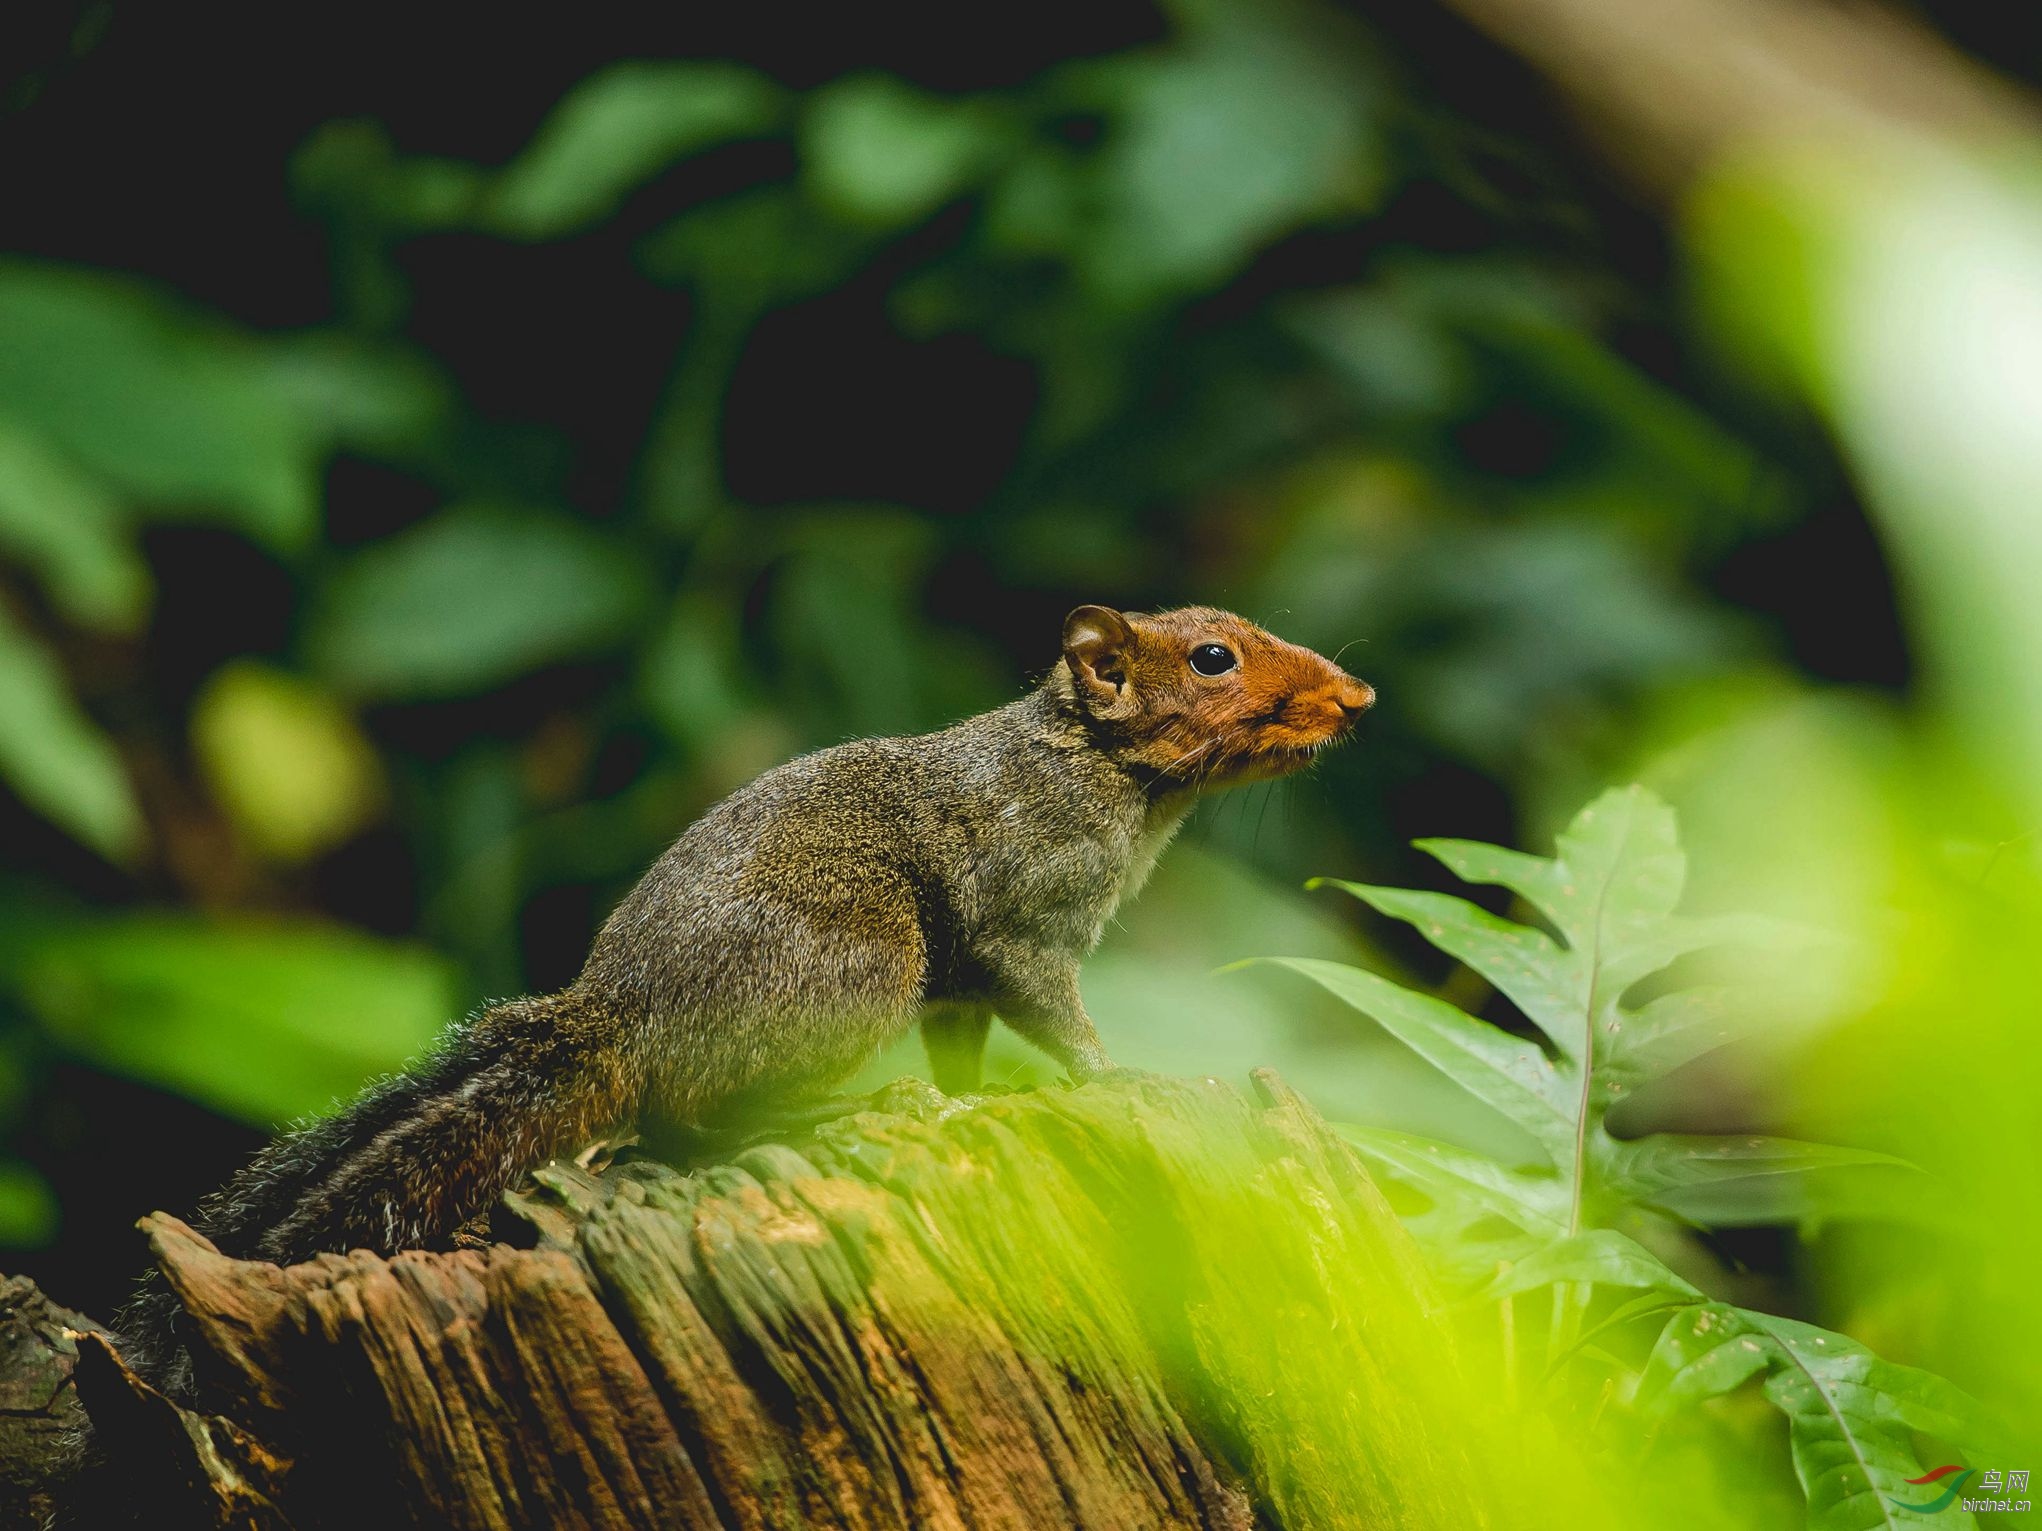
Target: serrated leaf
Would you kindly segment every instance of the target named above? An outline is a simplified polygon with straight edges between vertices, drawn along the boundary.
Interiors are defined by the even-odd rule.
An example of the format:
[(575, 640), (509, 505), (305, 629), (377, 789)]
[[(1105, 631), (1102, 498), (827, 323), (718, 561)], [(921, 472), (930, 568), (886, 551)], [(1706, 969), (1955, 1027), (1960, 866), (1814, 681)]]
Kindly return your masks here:
[(1605, 1043), (1599, 1063), (1602, 1086), (1606, 1094), (1634, 1093), (1639, 1084), (1665, 1075), (1738, 1039), (1747, 1033), (1739, 1018), (1749, 1003), (1749, 996), (1724, 985), (1707, 985), (1675, 990), (1658, 996), (1634, 1012), (1611, 1018), (1605, 1025)]
[[(1590, 1147), (1597, 1161), (1597, 1185), (1602, 1195), (1691, 1217), (1702, 1198), (1683, 1199), (1683, 1192), (1721, 1192), (1726, 1186), (1801, 1179), (1815, 1173), (1874, 1168), (1912, 1171), (1912, 1166), (1889, 1155), (1865, 1150), (1764, 1136), (1725, 1137), (1661, 1134), (1625, 1141), (1599, 1134)], [(1757, 1218), (1736, 1216), (1734, 1204), (1726, 1208), (1719, 1193), (1708, 1221), (1729, 1224), (1776, 1220), (1792, 1203), (1770, 1196), (1755, 1209), (1766, 1215)]]
[[(1624, 1005), (1625, 994), (1641, 979), (1694, 952), (1735, 944), (1772, 944), (1799, 936), (1772, 922), (1737, 915), (1696, 918), (1676, 913), (1686, 873), (1671, 811), (1651, 793), (1634, 787), (1606, 793), (1582, 811), (1559, 839), (1560, 857), (1550, 860), (1454, 839), (1420, 842), (1444, 864), (1477, 880), (1515, 890), (1549, 919), (1562, 941), (1452, 896), (1336, 881), (1332, 884), (1415, 929), (1493, 984), (1552, 1040), (1560, 1056), (1542, 1100), (1550, 1101), (1568, 1123), (1565, 1142), (1556, 1141), (1552, 1122), (1542, 1119), (1536, 1134), (1552, 1153), (1570, 1192), (1567, 1230), (1574, 1233), (1625, 1203), (1667, 1192), (1785, 1173), (1747, 1149), (1741, 1173), (1707, 1171), (1703, 1151), (1688, 1144), (1645, 1147), (1617, 1142), (1603, 1126), (1608, 1110), (1648, 1083), (1693, 1058), (1735, 1039), (1751, 1003), (1724, 985), (1675, 987), (1633, 1010)], [(1863, 1162), (1840, 1150), (1828, 1163)]]
[(1561, 892), (1562, 872), (1556, 861), (1481, 842), (1444, 838), (1430, 838), (1413, 841), (1414, 847), (1429, 853), (1466, 882), (1507, 888), (1524, 898), (1557, 926), (1562, 922), (1562, 910), (1571, 906), (1571, 900)]
[[(1709, 948), (1803, 942), (1806, 934), (1746, 916), (1689, 917), (1677, 912), (1686, 872), (1670, 809), (1639, 788), (1605, 794), (1574, 820), (1551, 861), (1460, 841), (1425, 842), (1442, 862), (1468, 879), (1512, 888), (1553, 924), (1565, 946), (1457, 899), (1354, 884), (1339, 885), (1384, 913), (1405, 920), (1488, 979), (1561, 1044), (1562, 1060), (1549, 1074), (1566, 1099), (1541, 1091), (1535, 1108), (1540, 1133), (1551, 1134), (1550, 1106), (1564, 1120), (1569, 1140), (1557, 1154), (1568, 1238), (1523, 1251), (1477, 1295), (1496, 1300), (1537, 1286), (1640, 1286), (1648, 1292), (1566, 1347), (1565, 1355), (1598, 1354), (1586, 1342), (1673, 1299), (1683, 1306), (1664, 1326), (1633, 1395), (1636, 1406), (1652, 1414), (1728, 1392), (1762, 1375), (1766, 1397), (1790, 1419), (1793, 1455), (1814, 1526), (1827, 1531), (1898, 1523), (1891, 1492), (1920, 1471), (1911, 1448), (1916, 1429), (1954, 1442), (1977, 1437), (1969, 1399), (1937, 1378), (1886, 1363), (1844, 1336), (1709, 1301), (1642, 1247), (1599, 1224), (1638, 1206), (1725, 1223), (1819, 1211), (1830, 1186), (1918, 1173), (1884, 1153), (1777, 1138), (1658, 1135), (1621, 1141), (1606, 1131), (1605, 1116), (1619, 1098), (1739, 1036), (1751, 1002), (1731, 985), (1698, 986), (1668, 965)], [(1391, 1137), (1372, 1151), (1394, 1173), (1459, 1188), (1461, 1205), (1506, 1206), (1495, 1167), (1417, 1156)], [(1291, 964), (1377, 1017), (1386, 980), (1329, 964)], [(1449, 1036), (1462, 1056), (1478, 1053), (1454, 1023), (1428, 1010), (1420, 1051), (1437, 1063)], [(1465, 1214), (1435, 1218), (1450, 1263), (1472, 1267)], [(1656, 973), (1664, 991), (1637, 1008), (1625, 1006), (1626, 991)], [(1833, 1206), (1884, 1209), (1890, 1193)], [(1465, 1026), (1481, 1024), (1433, 1000)]]
[(75, 702), (55, 659), (0, 608), (0, 775), (27, 805), (111, 860), (125, 861), (137, 851), (143, 837), (143, 821), (125, 770), (111, 743)]
[(1403, 1221), (1411, 1233), (1425, 1248), (1427, 1266), (1440, 1281), (1443, 1290), (1456, 1300), (1464, 1300), (1494, 1277), (1536, 1249), (1539, 1237), (1498, 1222), (1487, 1214), (1475, 1214), (1466, 1204), (1455, 1209), (1442, 1205)]
[(1766, 1397), (1788, 1417), (1793, 1460), (1808, 1501), (1809, 1525), (1821, 1531), (1848, 1531), (1916, 1523), (1907, 1506), (1918, 1501), (1919, 1490), (1905, 1482), (1923, 1471), (1911, 1437), (1916, 1430), (1960, 1445), (1980, 1440), (1977, 1405), (1959, 1389), (1930, 1374), (1885, 1361), (1849, 1337), (1778, 1316), (1712, 1303), (1675, 1317), (1663, 1332), (1641, 1379), (1637, 1401), (1651, 1412), (1722, 1393), (1764, 1371)]
[(1515, 1003), (1568, 1058), (1580, 1058), (1585, 1046), (1586, 1016), (1580, 959), (1540, 931), (1497, 916), (1468, 901), (1447, 895), (1359, 884), (1333, 879), (1315, 879), (1313, 884), (1338, 887), (1380, 911), (1414, 926), (1432, 943), (1480, 973)]
[(1554, 1177), (1509, 1169), (1488, 1156), (1425, 1137), (1387, 1129), (1340, 1124), (1337, 1129), (1371, 1161), (1437, 1199), (1456, 1198), (1533, 1231), (1556, 1232), (1566, 1216), (1559, 1183)]
[(1828, 1223), (1837, 1220), (1898, 1222), (1930, 1230), (1937, 1224), (1937, 1210), (1920, 1205), (1927, 1193), (1920, 1170), (1910, 1167), (1867, 1166), (1831, 1174), (1732, 1177), (1661, 1193), (1657, 1207), (1689, 1224), (1718, 1228), (1796, 1225), (1810, 1238)]
[[(1662, 1288), (1648, 1290), (1615, 1306), (1581, 1336), (1583, 1342), (1645, 1317), (1672, 1313), (1707, 1300), (1698, 1293), (1692, 1296)], [(1621, 1369), (1628, 1373), (1636, 1368), (1628, 1364)]]
[(1500, 1274), (1481, 1296), (1491, 1299), (1560, 1282), (1579, 1282), (1621, 1288), (1645, 1288), (1700, 1299), (1700, 1292), (1637, 1242), (1611, 1230), (1597, 1229), (1565, 1238), (1541, 1248)]
[(613, 211), (629, 192), (684, 156), (716, 143), (756, 134), (774, 125), (783, 93), (764, 76), (737, 65), (711, 62), (635, 61), (614, 66), (579, 83), (544, 122), (530, 145), (501, 175), (486, 201), (486, 221), (501, 232), (523, 239), (552, 239), (598, 220)]
[[(1581, 810), (1558, 838), (1559, 861), (1570, 873), (1559, 886), (1565, 904), (1556, 917), (1564, 933), (1587, 941), (1611, 921), (1646, 923), (1671, 914), (1679, 902), (1687, 871), (1672, 809), (1647, 789), (1635, 785), (1609, 790)], [(1623, 888), (1622, 900), (1612, 901), (1609, 890)]]
[(1364, 970), (1320, 959), (1265, 959), (1312, 979), (1337, 997), (1371, 1017), (1465, 1089), (1524, 1129), (1559, 1165), (1572, 1151), (1573, 1135), (1564, 1083), (1538, 1048), (1469, 1017), (1449, 1004), (1403, 987)]
[(1507, 887), (1525, 897), (1552, 923), (1572, 949), (1599, 964), (1609, 960), (1606, 950), (1640, 934), (1657, 933), (1678, 903), (1686, 875), (1671, 809), (1645, 789), (1635, 786), (1608, 791), (1584, 808), (1560, 835), (1556, 861), (1466, 841), (1435, 839), (1415, 843), (1471, 881)]
[(1608, 1010), (1614, 1011), (1625, 991), (1640, 980), (1687, 956), (1724, 947), (1779, 949), (1806, 942), (1810, 933), (1783, 922), (1761, 916), (1739, 914), (1707, 917), (1668, 916), (1605, 942), (1601, 967), (1600, 988)]

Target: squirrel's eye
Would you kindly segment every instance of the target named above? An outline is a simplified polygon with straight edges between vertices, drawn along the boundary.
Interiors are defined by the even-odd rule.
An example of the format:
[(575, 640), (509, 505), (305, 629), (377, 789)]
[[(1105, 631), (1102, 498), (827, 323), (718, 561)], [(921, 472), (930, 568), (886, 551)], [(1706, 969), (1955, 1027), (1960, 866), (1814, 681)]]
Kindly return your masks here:
[(1194, 648), (1189, 655), (1190, 666), (1197, 674), (1207, 677), (1216, 677), (1236, 668), (1237, 660), (1232, 651), (1219, 644), (1209, 643)]

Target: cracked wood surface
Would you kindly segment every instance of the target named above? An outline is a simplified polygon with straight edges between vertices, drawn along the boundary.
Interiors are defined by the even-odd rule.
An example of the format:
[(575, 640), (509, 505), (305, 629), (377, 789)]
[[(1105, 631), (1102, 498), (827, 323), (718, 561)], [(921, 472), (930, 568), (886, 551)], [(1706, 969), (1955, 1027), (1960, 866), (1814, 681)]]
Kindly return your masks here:
[[(1215, 1082), (1151, 1079), (953, 1101), (911, 1080), (796, 1147), (756, 1146), (687, 1173), (641, 1160), (594, 1173), (555, 1163), (510, 1199), (526, 1247), (323, 1257), (289, 1269), (227, 1259), (173, 1217), (147, 1220), (157, 1261), (188, 1311), (202, 1395), (181, 1436), (149, 1460), (179, 1459), (134, 1490), (200, 1524), (299, 1526), (842, 1528), (1464, 1526), (1492, 1523), (1484, 1477), (1441, 1385), (1456, 1364), (1407, 1239), (1349, 1148), (1300, 1100), (1266, 1074), (1251, 1099)], [(164, 1435), (109, 1348), (78, 1379), (115, 1461), (126, 1433)]]

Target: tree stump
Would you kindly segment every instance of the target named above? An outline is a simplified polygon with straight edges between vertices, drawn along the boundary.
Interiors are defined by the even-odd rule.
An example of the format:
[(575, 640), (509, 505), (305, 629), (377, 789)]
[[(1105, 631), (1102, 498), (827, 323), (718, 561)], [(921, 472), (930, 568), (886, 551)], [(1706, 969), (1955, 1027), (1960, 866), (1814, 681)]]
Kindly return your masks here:
[(1351, 1149), (1278, 1080), (1260, 1075), (1252, 1102), (1223, 1084), (1151, 1078), (955, 1101), (910, 1080), (801, 1145), (756, 1146), (689, 1173), (641, 1160), (594, 1173), (556, 1162), (510, 1199), (525, 1247), (325, 1257), (289, 1269), (229, 1259), (167, 1215), (144, 1220), (158, 1264), (188, 1313), (201, 1392), (197, 1412), (177, 1409), (128, 1375), (110, 1346), (86, 1340), (77, 1383), (110, 1460), (153, 1524), (328, 1526), (811, 1528), (1464, 1527), (1496, 1522), (1498, 1462), (1470, 1424), (1458, 1359), (1409, 1241)]
[(83, 1421), (72, 1378), (77, 1356), (76, 1335), (97, 1328), (83, 1316), (50, 1302), (33, 1282), (21, 1277), (0, 1278), (0, 1527), (37, 1525), (55, 1509), (47, 1466), (64, 1453), (66, 1433), (75, 1431)]

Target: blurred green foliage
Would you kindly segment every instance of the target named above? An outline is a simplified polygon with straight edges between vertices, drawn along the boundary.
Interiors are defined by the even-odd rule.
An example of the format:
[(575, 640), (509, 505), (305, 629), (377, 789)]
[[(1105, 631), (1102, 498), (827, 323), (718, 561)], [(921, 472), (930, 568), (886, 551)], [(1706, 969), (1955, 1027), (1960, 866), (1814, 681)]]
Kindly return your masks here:
[[(1536, 1029), (1539, 1041), (1519, 1039), (1437, 998), (1354, 966), (1293, 958), (1283, 962), (1354, 1006), (1523, 1133), (1523, 1151), (1501, 1160), (1451, 1144), (1365, 1126), (1348, 1132), (1379, 1172), (1420, 1199), (1405, 1221), (1478, 1303), (1511, 1304), (1528, 1292), (1551, 1297), (1544, 1323), (1480, 1309), (1469, 1323), (1503, 1338), (1505, 1366), (1544, 1366), (1544, 1392), (1568, 1400), (1611, 1461), (1630, 1464), (1681, 1449), (1663, 1436), (1689, 1433), (1705, 1451), (1717, 1426), (1696, 1407), (1763, 1379), (1764, 1396), (1791, 1421), (1791, 1450), (1813, 1528), (1885, 1524), (1923, 1470), (1957, 1452), (1972, 1458), (2000, 1443), (1980, 1406), (1938, 1376), (1884, 1360), (1845, 1335), (1716, 1299), (1727, 1273), (1696, 1235), (1725, 1227), (1911, 1213), (1920, 1200), (1944, 1193), (1906, 1162), (1876, 1151), (1755, 1134), (1614, 1133), (1613, 1117), (1683, 1069), (1780, 1023), (1781, 998), (1749, 953), (1754, 944), (1803, 949), (1815, 938), (1754, 917), (1680, 914), (1688, 874), (1672, 811), (1652, 793), (1633, 787), (1606, 793), (1575, 816), (1551, 860), (1472, 841), (1434, 840), (1423, 846), (1468, 882), (1508, 887), (1521, 902), (1524, 920), (1502, 918), (1460, 897), (1348, 883), (1338, 885), (1380, 912), (1411, 924), (1510, 1000)], [(1694, 960), (1709, 954), (1723, 970), (1716, 982), (1696, 982)], [(1726, 1524), (1761, 1508), (1724, 1505)]]
[[(1653, 1129), (1842, 1142), (1921, 1166), (1942, 1199), (1835, 1191), (1818, 1205), (1757, 1192), (1811, 1176), (1717, 1176), (1706, 1202), (1613, 1193), (1562, 1222), (1552, 1319), (1511, 1291), (1480, 1300), (1481, 1321), (1569, 1347), (1620, 1311), (1569, 1294), (1653, 1258), (1607, 1240), (1641, 1233), (1724, 1322), (1775, 1381), (1799, 1363), (1798, 1311), (1900, 1363), (1946, 1371), (2007, 1418), (2032, 1415), (2035, 1241), (2031, 927), (2036, 632), (2016, 588), (2033, 565), (2032, 393), (1974, 385), (2024, 374), (2019, 325), (2033, 201), (2023, 181), (1801, 162), (1711, 185), (1682, 234), (1704, 280), (1700, 325), (1673, 314), (1663, 262), (1577, 172), (1569, 144), (1492, 105), (1336, 7), (1283, 0), (1184, 0), (1123, 35), (960, 90), (856, 50), (818, 74), (732, 57), (605, 56), (567, 89), (522, 101), (501, 142), (341, 103), (313, 131), (263, 143), (324, 260), (325, 302), (286, 324), (216, 285), (205, 312), (135, 257), (124, 275), (24, 254), (0, 268), (0, 1125), (0, 1245), (24, 1250), (127, 1225), (126, 1187), (48, 1183), (105, 1122), (76, 1120), (79, 1073), (135, 1080), (262, 1130), (347, 1093), (478, 998), (565, 982), (611, 901), (701, 807), (799, 748), (939, 723), (1001, 701), (1048, 663), (1068, 605), (1218, 601), (1331, 653), (1380, 687), (1385, 703), (1317, 776), (1207, 806), (1086, 971), (1086, 992), (1122, 1062), (1220, 1076), (1272, 1063), (1390, 1159), (1424, 1153), (1520, 1212), (1530, 1137), (1350, 1009), (1267, 966), (1214, 978), (1214, 966), (1272, 953), (1323, 964), (1551, 1071), (1533, 1023), (1478, 976), (1500, 916), (1455, 903), (1428, 942), (1295, 890), (1306, 874), (1439, 886), (1404, 841), (1440, 831), (1534, 844), (1611, 779), (1649, 779), (1677, 803), (1697, 852), (1691, 905), (1841, 928), (1884, 965), (1767, 959), (1761, 1035), (1667, 1073), (1627, 1125), (1600, 1099), (1585, 1142), (1614, 1163)], [(1658, 1317), (1665, 1344), (1616, 1374), (1666, 1395), (1721, 1393), (1652, 1445), (1661, 1494), (1704, 1523), (1790, 1514), (1794, 1455), (1761, 1385)], [(1795, 397), (1827, 416), (1900, 560), (1940, 712), (1818, 692), (1821, 681), (1905, 682), (1882, 567)], [(1721, 383), (1701, 336), (1784, 390), (1766, 405)], [(1044, 1063), (1002, 1036), (993, 1076), (1025, 1085)], [(1524, 1261), (1464, 1225), (1450, 1255)], [(197, 1195), (222, 1166), (195, 1157), (164, 1195)], [(1924, 237), (1939, 246), (1932, 305), (1911, 286)], [(1770, 1396), (1799, 1422), (1821, 1399), (1788, 1380)], [(1948, 1048), (1967, 1090), (1925, 1103)], [(1949, 842), (1996, 845), (1963, 875)], [(910, 1039), (874, 1075), (919, 1065)]]
[[(1294, 878), (1305, 845), (1387, 856), (1400, 838), (1370, 803), (1445, 758), (1521, 794), (1596, 774), (1639, 697), (1752, 662), (1763, 638), (1689, 583), (1705, 549), (1782, 513), (1791, 481), (1706, 411), (1620, 355), (1600, 333), (1625, 300), (1591, 254), (1545, 233), (1550, 214), (1487, 183), (1480, 139), (1413, 96), (1385, 48), (1341, 12), (1306, 3), (1185, 4), (1154, 43), (1055, 65), (1016, 87), (947, 95), (871, 70), (798, 90), (737, 61), (638, 60), (602, 67), (567, 92), (502, 164), (413, 153), (374, 118), (331, 121), (291, 157), (290, 187), (329, 245), (333, 319), (312, 329), (254, 334), (136, 280), (18, 260), (0, 268), (0, 540), (10, 573), (0, 644), (0, 773), (24, 807), (127, 871), (114, 885), (44, 849), (20, 861), (18, 897), (86, 942), (137, 940), (165, 994), (207, 994), (244, 910), (283, 908), (425, 937), (458, 962), (465, 999), (563, 981), (607, 901), (707, 801), (799, 747), (938, 723), (996, 702), (1052, 657), (1056, 617), (1075, 600), (1224, 600), (1351, 661), (1391, 698), (1368, 743), (1314, 786), (1218, 811), (1094, 977), (1124, 1052), (1180, 1068), (1339, 1055), (1318, 1071), (1332, 1100), (1425, 1125), (1426, 1088), (1255, 978), (1215, 988), (1180, 975), (1272, 947), (1351, 955), (1354, 936), (1210, 860), (1238, 854)], [(16, 969), (10, 1002), (58, 1051), (174, 1086), (264, 1126), (321, 1102), (291, 1081), (326, 1077), (311, 1024), (245, 1033), (249, 1009), (170, 1001), (193, 1035), (152, 1037), (148, 1007), (68, 1014)], [(191, 644), (173, 609), (244, 601), (226, 568), (162, 568), (157, 527), (220, 527), (268, 560), (248, 577), (289, 587), (290, 619), (252, 646)], [(280, 942), (260, 989), (282, 1011), (323, 1016), (332, 963)], [(1378, 237), (1399, 198), (1441, 197), (1484, 238), (1467, 250)], [(418, 1033), (363, 1013), (342, 1055), (394, 1065)], [(985, 401), (933, 397), (919, 359), (957, 353)], [(210, 913), (181, 927), (103, 907), (190, 902)], [(1257, 944), (1201, 942), (1270, 905)], [(517, 363), (528, 327), (553, 346), (543, 377)], [(101, 903), (43, 907), (50, 873)], [(349, 847), (381, 844), (383, 861), (362, 872)], [(592, 321), (563, 348), (558, 314)], [(981, 413), (1007, 434), (954, 434)]]
[(340, 929), (244, 920), (231, 922), (166, 915), (137, 915), (117, 921), (51, 921), (28, 909), (13, 909), (0, 951), (0, 971), (60, 1043), (133, 1077), (174, 1088), (221, 1110), (256, 1121), (282, 1121), (318, 1112), (384, 1065), (418, 1052), (441, 1029), (456, 993), (445, 963), (427, 953), (366, 939)]

